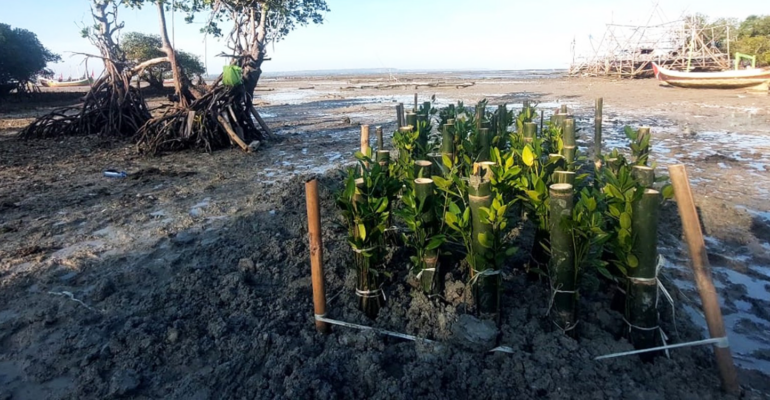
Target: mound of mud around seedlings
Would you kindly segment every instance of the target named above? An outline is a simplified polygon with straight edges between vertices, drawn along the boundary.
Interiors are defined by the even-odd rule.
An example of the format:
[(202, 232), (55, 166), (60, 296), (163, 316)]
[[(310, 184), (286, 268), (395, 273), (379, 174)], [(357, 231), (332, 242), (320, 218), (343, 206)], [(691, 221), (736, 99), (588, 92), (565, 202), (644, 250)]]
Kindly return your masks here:
[[(582, 298), (578, 340), (572, 340), (553, 328), (544, 316), (548, 302), (547, 285), (529, 282), (525, 275), (509, 269), (505, 275), (499, 344), (513, 347), (515, 354), (472, 352), (453, 342), (453, 325), (464, 312), (458, 296), (451, 302), (412, 294), (405, 268), (387, 288), (388, 303), (376, 321), (367, 320), (356, 308), (353, 272), (346, 268), (350, 254), (343, 227), (337, 225), (332, 190), (339, 178), (323, 178), (320, 187), (329, 317), (408, 333), (442, 341), (436, 344), (414, 343), (338, 327), (329, 336), (316, 333), (313, 324), (303, 182), (297, 178), (255, 200), (276, 206), (276, 211), (253, 212), (221, 228), (188, 234), (185, 240), (164, 239), (149, 253), (120, 254), (84, 262), (75, 278), (65, 279), (48, 271), (36, 271), (3, 283), (0, 298), (7, 310), (0, 313), (0, 398), (28, 392), (20, 397), (89, 398), (149, 397), (156, 398), (366, 398), (411, 399), (423, 396), (430, 398), (721, 398), (717, 372), (708, 348), (675, 349), (672, 359), (658, 358), (655, 363), (642, 363), (636, 356), (593, 362), (595, 356), (633, 348), (621, 335), (624, 326), (619, 314), (609, 309), (610, 297), (602, 291)], [(689, 321), (679, 320), (677, 341), (696, 339), (698, 333)], [(69, 290), (89, 308), (62, 296), (50, 296), (47, 292)], [(456, 295), (466, 287), (451, 278), (447, 285)]]

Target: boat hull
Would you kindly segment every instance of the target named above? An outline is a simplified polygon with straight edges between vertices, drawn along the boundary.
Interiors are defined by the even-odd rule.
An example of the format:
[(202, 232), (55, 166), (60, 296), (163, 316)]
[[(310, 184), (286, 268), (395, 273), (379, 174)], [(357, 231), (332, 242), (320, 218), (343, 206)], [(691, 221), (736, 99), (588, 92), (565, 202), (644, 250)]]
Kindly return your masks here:
[(91, 80), (87, 79), (75, 81), (62, 82), (56, 81), (51, 80), (41, 79), (40, 84), (45, 87), (57, 88), (66, 87), (72, 87), (91, 86)]
[(668, 70), (653, 63), (653, 68), (657, 79), (670, 85), (678, 87), (687, 88), (718, 89), (732, 89), (749, 88), (757, 90), (768, 90), (768, 84), (770, 81), (770, 70), (747, 70), (716, 72), (687, 73)]

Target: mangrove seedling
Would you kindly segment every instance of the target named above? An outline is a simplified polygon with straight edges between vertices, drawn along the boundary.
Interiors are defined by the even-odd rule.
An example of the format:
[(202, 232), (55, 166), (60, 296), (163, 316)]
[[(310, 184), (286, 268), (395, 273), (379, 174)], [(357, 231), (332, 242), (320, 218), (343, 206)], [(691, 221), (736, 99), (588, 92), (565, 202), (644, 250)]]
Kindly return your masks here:
[(385, 257), (387, 253), (385, 242), (385, 233), (390, 224), (390, 206), (401, 187), (400, 181), (390, 176), (386, 169), (359, 152), (356, 156), (360, 165), (361, 176), (359, 176), (356, 168), (349, 168), (343, 191), (337, 195), (337, 205), (348, 226), (348, 241), (354, 254), (353, 266), (357, 275), (356, 295), (358, 296), (360, 309), (370, 318), (375, 318), (385, 301), (385, 297), (382, 288), (385, 278), (391, 275), (385, 264)]

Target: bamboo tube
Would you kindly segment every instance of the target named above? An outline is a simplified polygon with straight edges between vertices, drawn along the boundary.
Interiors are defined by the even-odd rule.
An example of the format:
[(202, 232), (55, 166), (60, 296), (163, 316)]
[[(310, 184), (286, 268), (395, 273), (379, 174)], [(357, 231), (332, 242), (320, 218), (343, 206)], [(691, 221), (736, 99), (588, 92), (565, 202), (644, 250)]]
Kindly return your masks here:
[(428, 160), (416, 160), (414, 163), (414, 178), (429, 178), (432, 174), (432, 167), (433, 163)]
[(484, 115), (483, 108), (480, 103), (476, 105), (475, 112), (475, 116), (476, 128), (478, 132), (482, 127), (482, 122)]
[[(325, 316), (326, 312), (326, 299), (323, 266), (323, 248), (321, 231), (320, 212), (320, 205), (318, 197), (318, 187), (316, 178), (305, 183), (306, 195), (306, 201), (308, 220), (308, 233), (310, 253), (311, 269), (311, 277), (313, 293), (314, 311), (314, 315)], [(317, 330), (322, 333), (328, 333), (330, 327), (327, 323), (316, 320), (315, 323)]]
[(574, 163), (575, 162), (576, 152), (576, 146), (567, 146), (565, 145), (562, 149), (561, 153), (565, 159), (566, 162), (568, 166)]
[(568, 114), (568, 108), (566, 104), (562, 104), (560, 107), (560, 114)]
[(569, 184), (573, 186), (575, 185), (576, 172), (570, 171), (555, 171), (553, 174), (553, 182), (563, 184)]
[(415, 93), (414, 96), (414, 107), (413, 112), (415, 112), (415, 114), (418, 110), (418, 93)]
[(378, 151), (384, 149), (383, 131), (382, 126), (376, 126), (375, 129), (376, 135), (377, 147)]
[(634, 165), (631, 171), (632, 176), (639, 184), (645, 188), (652, 188), (654, 183), (654, 169), (648, 166)]
[(553, 120), (552, 121), (556, 126), (561, 128), (563, 131), (564, 120), (566, 119), (567, 115), (568, 114), (558, 113), (553, 116)]
[(429, 127), (428, 119), (427, 115), (421, 114), (417, 114), (417, 128), (419, 135), (417, 140), (418, 148), (423, 154), (427, 151), (428, 147), (429, 132), (428, 125)]
[(630, 331), (630, 340), (637, 349), (650, 348), (658, 345), (657, 338), (661, 335), (654, 328), (658, 326), (658, 313), (656, 308), (657, 290), (657, 261), (658, 255), (657, 246), (658, 210), (660, 202), (660, 193), (653, 189), (644, 189), (643, 196), (632, 204), (632, 220), (631, 231), (633, 235), (632, 253), (638, 261), (638, 266), (628, 269), (628, 282), (626, 290), (625, 318), (632, 327)]
[(418, 129), (417, 120), (417, 114), (413, 112), (409, 112), (407, 113), (406, 114), (406, 124), (407, 126), (411, 126), (413, 130), (414, 130)]
[[(426, 178), (418, 178), (414, 180), (415, 194), (417, 199), (423, 203), (422, 212), (419, 218), (423, 223), (428, 235), (431, 236), (435, 233), (436, 223), (433, 204), (434, 198), (434, 183), (432, 179)], [(426, 252), (423, 259), (425, 269), (420, 272), (420, 281), (423, 291), (429, 294), (433, 293), (436, 287), (435, 282), (435, 278), (439, 275), (436, 270), (438, 258), (438, 250), (434, 249)]]
[(497, 115), (498, 115), (497, 123), (498, 125), (498, 135), (501, 136), (505, 135), (507, 132), (507, 128), (509, 124), (507, 118), (507, 106), (504, 104), (498, 105)]
[(562, 223), (564, 218), (571, 219), (573, 204), (573, 185), (559, 183), (550, 185), (550, 226), (551, 260), (549, 264), (549, 274), (551, 278), (554, 293), (551, 313), (553, 321), (565, 332), (575, 332), (571, 329), (575, 326), (576, 296), (577, 287), (576, 282), (576, 272), (574, 262), (574, 248), (572, 244), (572, 235), (570, 229)]
[(443, 154), (449, 155), (450, 159), (453, 157), (454, 151), (454, 134), (453, 132), (454, 128), (454, 124), (447, 123), (443, 126), (442, 135), (442, 140), (440, 148), (440, 152)]
[[(406, 151), (401, 151), (401, 149), (399, 149), (398, 158), (405, 164), (409, 164), (408, 160), (414, 155)], [(409, 125), (407, 125), (399, 128), (399, 132), (403, 134), (413, 133), (413, 127)]]
[(529, 143), (533, 141), (536, 136), (537, 127), (536, 123), (530, 122), (526, 122), (523, 124), (522, 135), (524, 142)]
[(370, 150), (369, 129), (369, 125), (361, 125), (360, 146), (360, 150), (362, 154), (366, 155), (370, 155)]
[(443, 160), (442, 153), (434, 153), (436, 152), (427, 154), (428, 159), (432, 162), (431, 171), (431, 175), (446, 176), (449, 171), (449, 169), (443, 164)]
[(496, 163), (491, 161), (485, 161), (479, 162), (474, 164), (474, 168), (477, 172), (481, 174), (482, 178), (487, 179), (491, 179), (493, 172), (492, 167), (496, 165)]
[(477, 156), (477, 161), (486, 161), (490, 159), (490, 153), (492, 137), (489, 128), (481, 128), (479, 131), (479, 153)]
[(468, 193), (471, 213), (472, 237), (472, 247), (475, 267), (475, 271), (471, 271), (472, 278), (476, 279), (473, 291), (477, 306), (480, 312), (487, 313), (497, 312), (499, 308), (499, 275), (487, 275), (476, 277), (476, 275), (494, 267), (488, 261), (493, 256), (488, 248), (482, 245), (480, 234), (491, 240), (494, 233), (491, 225), (482, 221), (480, 208), (485, 207), (490, 207), (493, 201), (490, 181), (477, 175), (472, 175), (469, 179)]
[[(549, 162), (552, 162), (555, 166), (555, 171), (562, 171), (566, 170), (567, 166), (566, 160), (564, 156), (561, 154), (556, 154), (552, 153), (550, 154), (549, 155)], [(563, 182), (558, 182), (561, 183)]]
[(376, 157), (376, 159), (380, 166), (386, 170), (388, 169), (390, 162), (390, 151), (388, 150), (377, 150)]
[(541, 110), (540, 115), (540, 133), (541, 137), (543, 135), (544, 123), (544, 112), (545, 111)]
[(430, 101), (426, 101), (424, 102), (423, 103), (423, 107), (425, 111), (425, 116), (428, 117), (430, 116), (431, 103)]
[[(706, 320), (711, 338), (718, 338), (727, 337), (718, 300), (711, 275), (711, 269), (706, 250), (700, 223), (689, 182), (686, 170), (684, 165), (673, 165), (668, 167), (679, 213), (681, 218), (684, 235), (688, 245), (694, 276), (702, 302)], [(725, 345), (715, 345), (714, 349), (724, 389), (731, 394), (739, 394), (740, 390), (733, 360), (729, 345), (725, 343)]]
[(397, 119), (398, 128), (400, 128), (406, 125), (404, 113), (404, 104), (402, 103), (398, 103), (396, 107)]
[(595, 119), (594, 149), (594, 158), (595, 160), (599, 159), (602, 153), (602, 137), (603, 109), (603, 98), (596, 98)]
[(573, 118), (569, 117), (564, 119), (562, 136), (564, 147), (571, 146), (576, 146), (575, 127), (575, 122)]

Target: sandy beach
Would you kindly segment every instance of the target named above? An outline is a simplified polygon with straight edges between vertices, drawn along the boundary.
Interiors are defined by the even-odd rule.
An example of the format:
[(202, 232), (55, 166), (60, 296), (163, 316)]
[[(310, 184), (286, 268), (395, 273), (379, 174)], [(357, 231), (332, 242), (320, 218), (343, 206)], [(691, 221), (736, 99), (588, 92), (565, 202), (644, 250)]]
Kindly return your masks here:
[[(461, 298), (448, 289), (441, 300), (412, 295), (406, 266), (388, 285), (388, 307), (372, 322), (357, 311), (344, 228), (337, 224), (333, 193), (340, 186), (340, 171), (353, 160), (361, 124), (384, 127), (388, 143), (395, 126), (395, 104), (434, 99), (436, 108), (461, 100), (470, 105), (482, 99), (519, 109), (524, 99), (538, 103), (547, 116), (564, 103), (575, 114), (580, 146), (591, 147), (595, 98), (604, 97), (604, 149), (627, 147), (623, 126), (651, 126), (657, 171), (664, 175), (669, 164), (686, 164), (704, 228), (711, 264), (745, 397), (758, 399), (770, 397), (770, 150), (770, 97), (741, 90), (690, 90), (661, 86), (658, 81), (471, 73), (428, 73), (366, 76), (263, 77), (255, 95), (255, 104), (277, 136), (249, 155), (236, 148), (208, 154), (190, 151), (151, 157), (138, 154), (134, 143), (88, 136), (26, 141), (14, 137), (19, 129), (54, 107), (77, 103), (71, 96), (47, 101), (0, 104), (0, 305), (0, 398), (416, 398), (605, 398), (725, 398), (709, 347), (680, 348), (650, 364), (631, 357), (595, 362), (592, 357), (633, 348), (623, 337), (621, 314), (609, 308), (612, 293), (595, 291), (581, 299), (580, 340), (573, 340), (552, 329), (543, 318), (548, 302), (548, 285), (532, 285), (514, 264), (505, 272), (500, 344), (514, 348), (515, 354), (489, 354), (456, 341), (454, 327), (462, 314)], [(661, 276), (675, 300), (675, 314), (667, 303), (659, 308), (668, 334), (677, 343), (707, 336), (675, 205), (669, 202), (662, 210), (659, 252), (667, 259)], [(434, 339), (438, 344), (412, 343), (339, 327), (327, 337), (314, 332), (303, 183), (314, 176), (320, 180), (330, 314), (339, 319)], [(106, 168), (128, 172), (126, 179), (105, 178)], [(449, 277), (455, 290), (466, 290), (459, 277)], [(149, 104), (156, 108), (164, 98), (152, 97)]]

